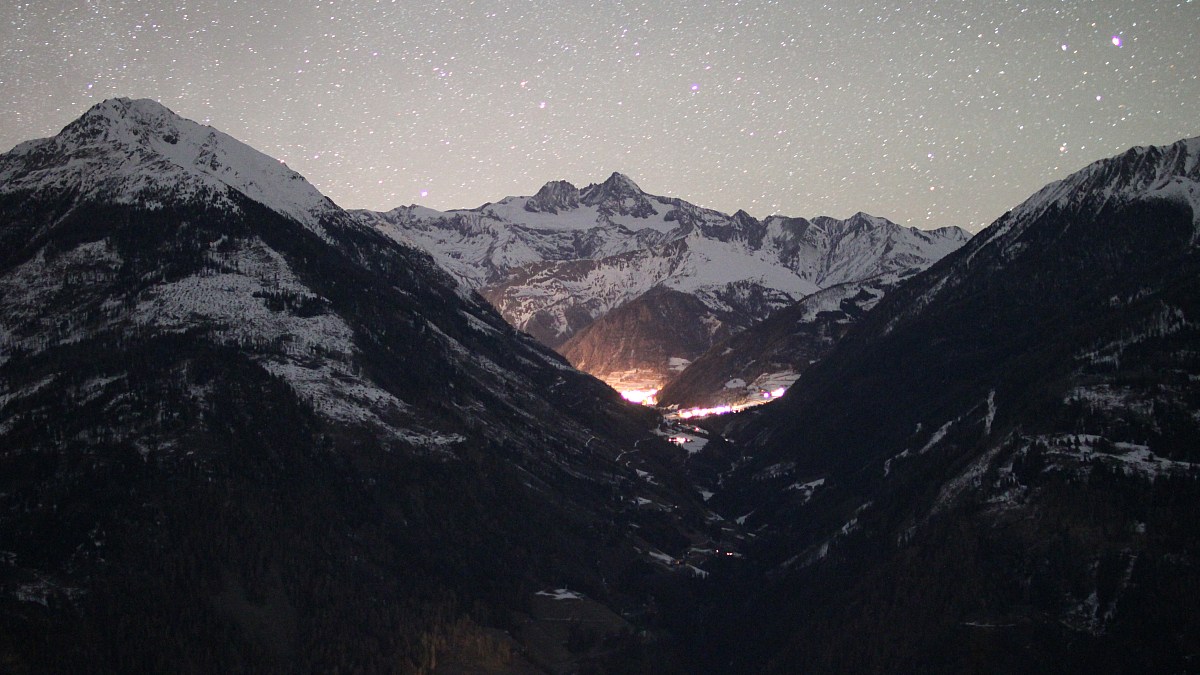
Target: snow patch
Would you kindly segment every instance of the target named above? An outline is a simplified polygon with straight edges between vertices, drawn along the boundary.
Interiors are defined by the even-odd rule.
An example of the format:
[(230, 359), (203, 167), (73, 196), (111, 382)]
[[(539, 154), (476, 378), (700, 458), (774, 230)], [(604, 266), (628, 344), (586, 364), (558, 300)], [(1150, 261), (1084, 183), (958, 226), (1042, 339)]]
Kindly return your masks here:
[(790, 485), (784, 489), (799, 491), (802, 495), (802, 504), (807, 504), (812, 498), (817, 488), (822, 487), (825, 483), (825, 479), (822, 478), (803, 483), (797, 482)]
[(985, 452), (975, 460), (961, 473), (943, 484), (931, 513), (936, 514), (947, 509), (965, 491), (969, 488), (981, 488), (982, 480), (992, 463), (999, 453), (1003, 445), (996, 445)]
[(668, 357), (668, 369), (673, 372), (682, 372), (692, 362), (686, 358), (678, 357)]
[(1138, 329), (1126, 329), (1115, 339), (1075, 355), (1076, 360), (1084, 360), (1091, 364), (1111, 364), (1118, 368), (1120, 364), (1120, 359), (1125, 349), (1145, 341), (1168, 336), (1194, 326), (1194, 322), (1188, 320), (1182, 309), (1163, 304), (1153, 315), (1144, 320)]
[(1048, 458), (1059, 460), (1046, 468), (1067, 468), (1068, 464), (1075, 466), (1098, 462), (1120, 470), (1125, 476), (1138, 476), (1153, 482), (1157, 477), (1166, 475), (1192, 477), (1200, 477), (1200, 463), (1196, 463), (1166, 459), (1155, 454), (1150, 447), (1142, 444), (1110, 440), (1101, 436), (1086, 434), (1061, 434), (1025, 437), (1026, 449), (1036, 446), (1046, 447)]
[(995, 390), (991, 390), (988, 395), (986, 403), (987, 403), (987, 411), (984, 419), (985, 425), (985, 429), (984, 436), (990, 436), (997, 409), (995, 403)]
[(918, 456), (923, 455), (939, 444), (945, 437), (952, 426), (958, 422), (961, 418), (956, 418), (947, 422), (934, 432), (923, 446), (918, 450), (914, 451), (907, 449), (884, 462), (884, 476), (890, 475), (890, 467), (895, 460), (907, 458), (911, 456)]
[(668, 566), (674, 566), (679, 564), (679, 561), (675, 558), (667, 554), (657, 551), (652, 550), (647, 552), (647, 555), (654, 560)]
[(557, 589), (537, 591), (535, 595), (547, 597), (557, 601), (572, 600), (580, 600), (585, 599), (583, 595), (577, 592), (564, 588)]

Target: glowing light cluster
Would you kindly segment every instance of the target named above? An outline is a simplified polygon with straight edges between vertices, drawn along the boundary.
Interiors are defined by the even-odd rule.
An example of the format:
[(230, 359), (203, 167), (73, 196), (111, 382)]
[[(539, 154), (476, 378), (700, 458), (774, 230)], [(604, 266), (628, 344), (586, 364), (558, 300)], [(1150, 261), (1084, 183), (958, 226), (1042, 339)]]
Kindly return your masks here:
[(771, 401), (783, 396), (788, 387), (779, 387), (769, 392), (762, 392), (763, 399), (752, 399), (730, 405), (684, 409), (667, 415), (668, 418), (677, 419), (688, 419), (699, 418), (736, 412)]
[(651, 405), (655, 404), (656, 400), (657, 389), (648, 389), (646, 390), (629, 390), (621, 391), (620, 394), (623, 398), (631, 402), (644, 405)]
[(676, 414), (676, 418), (687, 419), (725, 414), (735, 411), (734, 406), (726, 405), (708, 408), (694, 408), (681, 411)]

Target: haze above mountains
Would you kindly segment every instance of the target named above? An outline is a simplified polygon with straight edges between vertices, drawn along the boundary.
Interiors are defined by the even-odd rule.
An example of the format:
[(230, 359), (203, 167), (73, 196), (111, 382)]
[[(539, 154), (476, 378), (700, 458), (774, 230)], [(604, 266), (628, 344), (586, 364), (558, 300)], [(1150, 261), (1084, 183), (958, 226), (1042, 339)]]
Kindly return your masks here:
[[(753, 221), (647, 195), (620, 174), (587, 189), (554, 182), (536, 194), (462, 212), (346, 213), (277, 161), (149, 101), (110, 100), (98, 105), (53, 138), (23, 143), (0, 160), (0, 663), (13, 672), (151, 671), (556, 672), (1187, 672), (1200, 648), (1200, 527), (1200, 138), (1127, 151), (1048, 186), (960, 247), (874, 218)], [(760, 355), (777, 366), (810, 361), (783, 399), (740, 415), (685, 427), (629, 403), (502, 319), (465, 278), (402, 240), (402, 233), (451, 243), (501, 269), (512, 261), (535, 298), (563, 267), (580, 267), (573, 279), (633, 279), (645, 268), (657, 282), (617, 305), (565, 341), (662, 312), (686, 324), (688, 307), (748, 298), (780, 309), (707, 351), (714, 372), (751, 372)], [(951, 247), (922, 272), (885, 256), (805, 258), (811, 240), (906, 254), (923, 242)], [(816, 260), (881, 272), (832, 284)], [(556, 230), (550, 224), (560, 214), (597, 214)], [(794, 286), (776, 290), (767, 269)], [(586, 248), (606, 255), (569, 260)]]

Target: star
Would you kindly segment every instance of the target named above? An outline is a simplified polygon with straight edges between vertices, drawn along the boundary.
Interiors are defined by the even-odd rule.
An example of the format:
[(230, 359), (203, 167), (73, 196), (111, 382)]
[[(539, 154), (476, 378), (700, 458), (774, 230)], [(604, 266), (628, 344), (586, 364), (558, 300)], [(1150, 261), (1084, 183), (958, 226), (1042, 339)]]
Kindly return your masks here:
[[(131, 3), (8, 3), (0, 6), (0, 146), (51, 135), (105, 97), (153, 97), (181, 115), (212, 125), (289, 164), (339, 204), (387, 211), (409, 194), (433, 209), (469, 208), (510, 195), (532, 194), (550, 179), (587, 185), (620, 170), (648, 190), (726, 212), (845, 217), (861, 210), (922, 228), (956, 225), (978, 230), (1046, 184), (1091, 161), (1143, 145), (1200, 135), (1194, 107), (1200, 93), (1194, 50), (1195, 3), (1030, 0), (1017, 4), (970, 0), (946, 4), (868, 1), (852, 6), (807, 0), (676, 5), (569, 0), (510, 4), (504, 10), (471, 0), (395, 3), (358, 0), (299, 7), (282, 1), (184, 4), (166, 0)], [(1073, 165), (1061, 161), (1068, 146)]]

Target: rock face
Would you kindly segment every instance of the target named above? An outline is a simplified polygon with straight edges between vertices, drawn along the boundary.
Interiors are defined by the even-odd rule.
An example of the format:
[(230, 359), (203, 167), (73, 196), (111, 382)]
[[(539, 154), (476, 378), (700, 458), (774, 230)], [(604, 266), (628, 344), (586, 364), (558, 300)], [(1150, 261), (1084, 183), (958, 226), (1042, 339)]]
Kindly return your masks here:
[(1200, 647), (1200, 629), (1172, 618), (1200, 613), (1200, 527), (1200, 387), (1200, 157), (1200, 138), (1165, 146), (1133, 149), (1045, 188), (932, 268), (891, 292), (779, 401), (727, 428), (750, 459), (722, 479), (727, 489), (712, 499), (730, 512), (750, 512), (745, 522), (759, 534), (754, 554), (773, 581), (708, 636), (725, 642), (715, 650), (738, 667), (789, 672), (913, 670), (935, 672), (1099, 669), (1120, 672), (1186, 670)]
[(661, 384), (664, 366), (668, 367), (674, 355), (703, 353), (712, 341), (730, 333), (731, 327), (749, 324), (727, 314), (724, 321), (696, 296), (667, 288), (657, 287), (611, 311), (576, 334), (558, 349), (576, 367), (586, 372), (604, 373), (609, 385), (621, 391), (657, 389)]
[(579, 207), (579, 191), (574, 185), (565, 181), (552, 181), (543, 186), (536, 195), (527, 201), (524, 208), (528, 211), (535, 213), (547, 213), (555, 215), (562, 211), (568, 211)]
[[(155, 102), (115, 99), (100, 104), (52, 138), (25, 143), (0, 157), (0, 661), (13, 672), (219, 672), (406, 671), (432, 668), (439, 655), (453, 654), (459, 667), (519, 667), (537, 651), (495, 637), (534, 591), (567, 586), (596, 606), (637, 613), (646, 607), (648, 580), (681, 572), (668, 565), (711, 515), (690, 486), (670, 476), (681, 451), (650, 434), (657, 421), (510, 326), (480, 297), (466, 292), (425, 253), (397, 243), (338, 208), (293, 171), (220, 132), (178, 117)], [(572, 658), (600, 658), (587, 646)]]
[[(715, 343), (763, 320), (770, 314), (826, 287), (880, 277), (893, 279), (924, 268), (967, 240), (968, 235), (957, 227), (928, 232), (907, 228), (861, 213), (844, 220), (773, 217), (760, 221), (741, 211), (730, 216), (676, 199), (647, 194), (625, 175), (614, 174), (605, 181), (580, 190), (563, 181), (548, 183), (532, 197), (512, 197), (471, 210), (440, 213), (413, 206), (382, 213), (358, 212), (360, 218), (398, 240), (425, 249), (468, 288), (478, 290), (511, 323), (568, 356), (574, 364), (615, 385), (631, 373), (655, 389), (679, 372), (673, 365), (694, 360)], [(634, 323), (628, 319), (676, 292), (693, 298), (675, 301), (669, 323), (664, 316)], [(620, 334), (625, 340), (607, 348), (604, 341)], [(632, 303), (629, 312), (609, 317), (614, 310)]]

